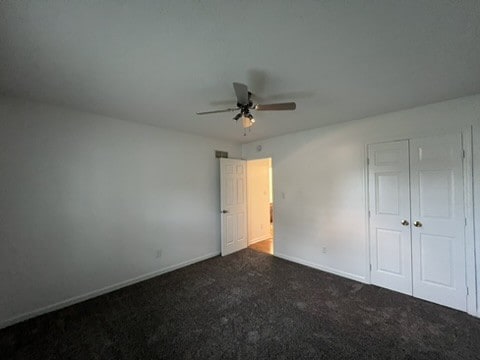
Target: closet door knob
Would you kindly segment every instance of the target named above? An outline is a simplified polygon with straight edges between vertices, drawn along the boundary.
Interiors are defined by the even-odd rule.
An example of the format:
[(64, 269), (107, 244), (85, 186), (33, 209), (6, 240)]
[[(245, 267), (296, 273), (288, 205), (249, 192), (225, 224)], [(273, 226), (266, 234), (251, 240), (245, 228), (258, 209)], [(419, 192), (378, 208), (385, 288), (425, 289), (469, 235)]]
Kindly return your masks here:
[(412, 224), (416, 227), (422, 227), (422, 223), (420, 221), (416, 221)]
[(405, 219), (401, 221), (401, 224), (404, 226), (408, 226), (409, 224), (409, 222)]

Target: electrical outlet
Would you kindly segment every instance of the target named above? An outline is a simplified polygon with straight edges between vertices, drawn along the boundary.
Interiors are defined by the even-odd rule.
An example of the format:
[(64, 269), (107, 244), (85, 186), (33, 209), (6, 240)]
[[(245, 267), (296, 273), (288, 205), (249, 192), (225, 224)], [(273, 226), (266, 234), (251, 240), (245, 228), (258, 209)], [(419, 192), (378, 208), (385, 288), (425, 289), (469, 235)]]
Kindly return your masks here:
[(161, 257), (162, 255), (162, 250), (160, 249), (159, 248), (156, 252), (156, 257), (157, 259)]
[(327, 248), (328, 247), (324, 246), (322, 248), (322, 253), (326, 254), (327, 252)]

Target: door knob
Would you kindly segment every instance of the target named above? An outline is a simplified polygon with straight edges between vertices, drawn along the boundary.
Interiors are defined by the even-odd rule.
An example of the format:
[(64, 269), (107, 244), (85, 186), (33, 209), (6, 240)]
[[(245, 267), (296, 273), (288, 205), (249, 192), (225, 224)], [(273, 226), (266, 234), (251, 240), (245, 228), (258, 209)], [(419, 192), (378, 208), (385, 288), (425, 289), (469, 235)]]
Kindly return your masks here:
[(224, 214), (228, 213), (228, 210), (223, 210), (220, 212)]
[(422, 223), (420, 221), (416, 221), (412, 224), (416, 227), (422, 227)]
[(408, 226), (409, 224), (409, 222), (405, 219), (401, 221), (401, 224), (404, 226)]

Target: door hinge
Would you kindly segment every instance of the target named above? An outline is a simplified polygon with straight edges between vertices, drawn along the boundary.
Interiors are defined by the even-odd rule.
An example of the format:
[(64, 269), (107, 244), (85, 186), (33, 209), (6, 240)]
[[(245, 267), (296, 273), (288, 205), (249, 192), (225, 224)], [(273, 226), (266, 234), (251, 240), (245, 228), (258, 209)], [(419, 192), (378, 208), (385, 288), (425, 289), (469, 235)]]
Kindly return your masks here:
[(462, 156), (464, 160), (466, 158), (466, 154), (465, 150), (462, 150)]
[(371, 212), (372, 211), (368, 210), (368, 215), (369, 219), (371, 216)]
[(367, 159), (367, 165), (371, 164), (370, 163), (370, 159), (368, 157)]
[(465, 228), (467, 225), (467, 218), (465, 216)]
[(469, 287), (466, 287), (466, 293), (468, 297), (469, 294)]
[(369, 268), (371, 272), (372, 270), (372, 264), (369, 264)]

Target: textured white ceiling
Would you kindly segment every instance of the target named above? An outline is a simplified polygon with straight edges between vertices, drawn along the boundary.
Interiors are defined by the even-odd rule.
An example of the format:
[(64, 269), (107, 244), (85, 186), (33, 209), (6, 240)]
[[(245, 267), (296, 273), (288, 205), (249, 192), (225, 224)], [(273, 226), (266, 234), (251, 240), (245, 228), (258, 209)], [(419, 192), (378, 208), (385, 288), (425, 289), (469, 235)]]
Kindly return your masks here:
[[(128, 120), (241, 142), (245, 142), (402, 109), (480, 92), (480, 1), (476, 0), (344, 0), (318, 1), (240, 0), (130, 1), (2, 0), (0, 4), (0, 94), (37, 100)], [(297, 110), (293, 112), (256, 113), (257, 123), (245, 138), (240, 124), (235, 124), (230, 113), (197, 117), (194, 112), (234, 106), (233, 81), (247, 83), (253, 92), (271, 102), (293, 100), (297, 102)]]

